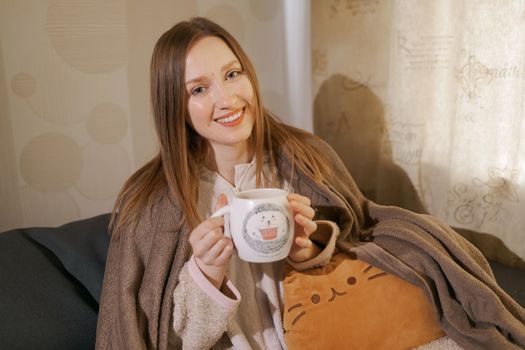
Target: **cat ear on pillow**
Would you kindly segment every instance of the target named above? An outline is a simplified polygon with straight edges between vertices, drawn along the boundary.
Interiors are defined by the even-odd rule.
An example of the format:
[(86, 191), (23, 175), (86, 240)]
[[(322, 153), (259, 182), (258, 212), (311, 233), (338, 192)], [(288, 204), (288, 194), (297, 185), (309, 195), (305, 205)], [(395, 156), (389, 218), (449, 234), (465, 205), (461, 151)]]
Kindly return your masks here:
[(289, 349), (344, 349), (348, 348), (363, 349), (409, 349), (428, 343), (445, 335), (438, 324), (431, 305), (426, 299), (422, 291), (415, 286), (368, 264), (340, 253), (333, 256), (329, 264), (306, 271), (289, 271), (284, 281), (284, 312), (283, 319), (286, 343)]

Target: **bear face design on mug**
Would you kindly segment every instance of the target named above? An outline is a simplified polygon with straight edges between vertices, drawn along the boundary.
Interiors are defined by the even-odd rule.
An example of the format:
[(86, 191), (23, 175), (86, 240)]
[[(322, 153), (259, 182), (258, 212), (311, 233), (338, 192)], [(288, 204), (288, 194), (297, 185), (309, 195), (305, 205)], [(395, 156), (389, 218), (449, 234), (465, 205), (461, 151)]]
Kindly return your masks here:
[(228, 205), (215, 212), (212, 216), (220, 216), (229, 213), (230, 234), (240, 258), (246, 261), (255, 262), (269, 262), (281, 260), (288, 256), (293, 240), (294, 225), (293, 214), (289, 206), (287, 197), (288, 192), (280, 189), (266, 188), (239, 192)]
[(247, 244), (255, 251), (265, 254), (270, 254), (273, 252), (278, 251), (285, 246), (288, 240), (288, 232), (290, 232), (290, 222), (286, 209), (281, 206), (271, 203), (262, 203), (251, 210), (246, 216), (243, 223), (242, 228), (243, 237)]

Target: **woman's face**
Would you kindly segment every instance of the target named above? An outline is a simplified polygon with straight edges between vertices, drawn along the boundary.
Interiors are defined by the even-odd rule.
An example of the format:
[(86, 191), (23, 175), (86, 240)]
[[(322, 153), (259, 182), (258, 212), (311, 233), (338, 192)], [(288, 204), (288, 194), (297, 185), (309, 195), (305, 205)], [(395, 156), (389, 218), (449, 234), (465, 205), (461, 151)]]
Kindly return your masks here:
[(185, 77), (186, 87), (189, 94), (188, 110), (192, 125), (197, 133), (208, 140), (215, 152), (226, 152), (233, 147), (247, 149), (248, 141), (251, 134), (254, 122), (254, 118), (251, 106), (253, 99), (253, 87), (237, 58), (224, 41), (216, 37), (206, 37), (199, 40), (190, 50), (186, 59)]

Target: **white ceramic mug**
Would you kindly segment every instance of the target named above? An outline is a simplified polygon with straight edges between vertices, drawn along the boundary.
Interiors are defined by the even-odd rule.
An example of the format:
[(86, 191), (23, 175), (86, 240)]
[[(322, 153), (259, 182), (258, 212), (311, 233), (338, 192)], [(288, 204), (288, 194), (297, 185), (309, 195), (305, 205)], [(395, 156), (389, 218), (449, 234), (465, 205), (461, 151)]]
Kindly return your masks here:
[(287, 257), (292, 246), (294, 233), (294, 225), (293, 212), (289, 206), (287, 197), (288, 192), (282, 189), (270, 188), (263, 188), (238, 192), (228, 205), (217, 210), (212, 216), (221, 216), (229, 213), (229, 227), (230, 235), (237, 250), (239, 257), (245, 261), (261, 263), (281, 260)]

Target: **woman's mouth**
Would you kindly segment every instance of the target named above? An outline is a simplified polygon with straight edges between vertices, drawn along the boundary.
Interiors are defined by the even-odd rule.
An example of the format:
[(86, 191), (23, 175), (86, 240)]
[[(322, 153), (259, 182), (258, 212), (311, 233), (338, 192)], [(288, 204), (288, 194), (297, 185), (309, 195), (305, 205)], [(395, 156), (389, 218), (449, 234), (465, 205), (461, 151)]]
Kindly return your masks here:
[(215, 121), (223, 126), (229, 127), (233, 127), (241, 124), (244, 118), (244, 109), (241, 109), (237, 111), (237, 112), (226, 115), (217, 119), (215, 119)]

